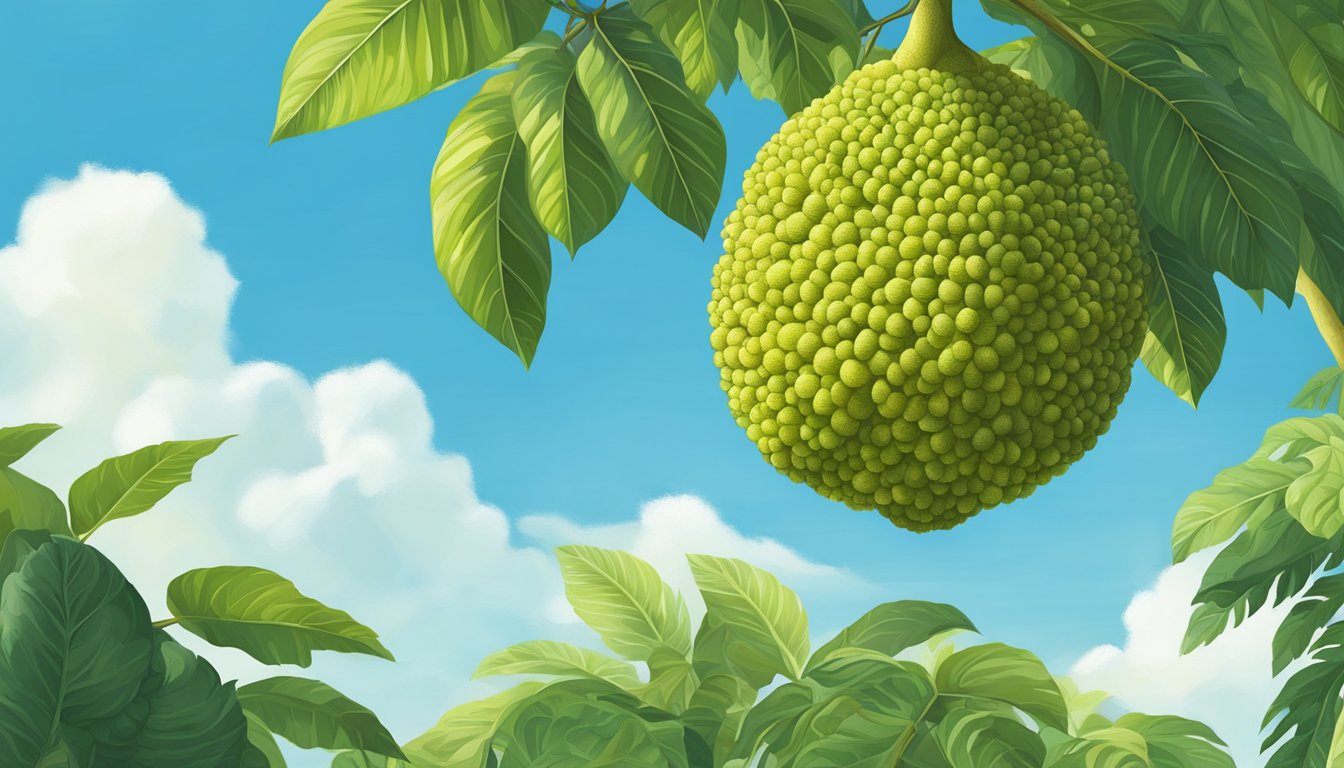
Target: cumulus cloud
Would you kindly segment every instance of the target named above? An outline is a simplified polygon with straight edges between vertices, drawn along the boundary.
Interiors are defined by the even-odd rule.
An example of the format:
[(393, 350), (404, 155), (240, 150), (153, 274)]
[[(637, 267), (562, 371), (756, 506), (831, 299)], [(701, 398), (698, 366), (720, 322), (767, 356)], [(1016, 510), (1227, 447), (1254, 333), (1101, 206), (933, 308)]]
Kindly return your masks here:
[[(0, 349), (8, 375), (0, 379), (0, 422), (54, 421), (68, 425), (19, 467), (61, 491), (74, 476), (108, 456), (164, 440), (238, 434), (198, 468), (196, 480), (149, 514), (101, 528), (92, 542), (110, 554), (141, 590), (156, 617), (164, 615), (163, 588), (171, 577), (190, 568), (227, 563), (270, 567), (295, 581), (305, 592), (349, 611), (378, 630), (402, 663), (324, 654), (314, 670), (381, 712), (400, 736), (410, 737), (450, 705), (484, 690), (466, 681), (476, 661), (489, 650), (533, 636), (594, 642), (560, 610), (562, 590), (549, 546), (579, 541), (634, 550), (686, 584), (682, 555), (688, 550), (738, 556), (777, 570), (794, 586), (827, 588), (853, 580), (843, 572), (809, 562), (776, 542), (743, 537), (699, 499), (680, 497), (651, 501), (631, 523), (586, 527), (560, 517), (529, 518), (520, 525), (477, 496), (468, 459), (438, 450), (425, 395), (414, 380), (388, 362), (377, 361), (310, 379), (278, 361), (235, 362), (228, 350), (230, 309), (237, 286), (224, 258), (206, 245), (206, 223), (159, 175), (85, 168), (75, 180), (52, 182), (25, 204), (14, 243), (0, 250)], [(272, 673), (236, 652), (211, 650), (208, 654), (226, 676), (248, 678)]]
[(1084, 689), (1108, 690), (1125, 709), (1158, 714), (1175, 714), (1205, 722), (1227, 741), (1239, 767), (1252, 768), (1265, 764), (1259, 752), (1261, 721), (1283, 680), (1271, 678), (1271, 640), (1289, 605), (1260, 611), (1212, 643), (1183, 656), (1179, 650), (1192, 611), (1191, 603), (1214, 552), (1210, 549), (1164, 571), (1151, 589), (1136, 595), (1123, 615), (1127, 636), (1124, 646), (1104, 645), (1090, 650), (1073, 666), (1072, 675)]

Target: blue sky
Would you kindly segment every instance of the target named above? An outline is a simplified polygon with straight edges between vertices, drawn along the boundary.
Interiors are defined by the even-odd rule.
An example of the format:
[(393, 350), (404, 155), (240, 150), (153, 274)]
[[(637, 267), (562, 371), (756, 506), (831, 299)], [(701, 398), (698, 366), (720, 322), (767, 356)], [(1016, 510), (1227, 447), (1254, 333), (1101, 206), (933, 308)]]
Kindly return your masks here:
[[(515, 515), (556, 514), (589, 525), (624, 521), (640, 503), (663, 494), (695, 493), (746, 536), (770, 536), (813, 560), (844, 567), (880, 586), (870, 600), (917, 597), (955, 602), (993, 638), (1028, 647), (1064, 665), (1095, 644), (1123, 642), (1122, 611), (1167, 566), (1170, 522), (1183, 497), (1253, 451), (1264, 428), (1290, 414), (1285, 405), (1310, 375), (1331, 362), (1304, 309), (1270, 305), (1262, 315), (1243, 294), (1225, 292), (1231, 332), (1222, 372), (1197, 413), (1159, 386), (1141, 369), (1112, 429), (1082, 462), (1027, 500), (989, 511), (954, 531), (917, 536), (894, 528), (878, 515), (851, 512), (774, 473), (731, 421), (711, 360), (705, 306), (718, 246), (682, 231), (632, 192), (615, 223), (570, 264), (558, 245), (546, 333), (531, 372), (465, 318), (438, 274), (431, 251), (427, 184), (447, 123), (475, 89), (472, 82), (356, 125), (267, 146), (280, 75), (289, 47), (321, 3), (69, 0), (0, 4), (0, 28), (10, 32), (0, 52), (0, 233), (8, 243), (21, 206), (49, 177), (71, 178), (82, 163), (162, 173), (208, 219), (210, 247), (224, 254), (240, 284), (231, 325), (234, 358), (279, 360), (311, 377), (344, 366), (385, 358), (417, 380), (435, 420), (435, 447), (470, 458), (479, 497)], [(711, 101), (728, 130), (728, 178), (719, 218), (729, 209), (743, 169), (783, 118), (776, 105), (754, 101), (741, 85)], [(962, 37), (980, 49), (1018, 36), (964, 0), (958, 10)]]

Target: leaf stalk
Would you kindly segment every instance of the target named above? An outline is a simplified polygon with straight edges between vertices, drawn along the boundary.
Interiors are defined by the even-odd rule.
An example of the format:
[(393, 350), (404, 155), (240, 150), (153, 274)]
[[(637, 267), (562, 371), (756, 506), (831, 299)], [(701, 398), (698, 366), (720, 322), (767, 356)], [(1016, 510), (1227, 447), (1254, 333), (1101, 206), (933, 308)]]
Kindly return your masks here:
[(151, 626), (157, 629), (161, 629), (178, 624), (180, 620), (176, 617), (171, 617), (173, 618), (164, 619), (152, 622)]
[(1296, 290), (1306, 301), (1320, 334), (1332, 353), (1338, 365), (1344, 369), (1344, 323), (1318, 285), (1303, 271), (1299, 271)]

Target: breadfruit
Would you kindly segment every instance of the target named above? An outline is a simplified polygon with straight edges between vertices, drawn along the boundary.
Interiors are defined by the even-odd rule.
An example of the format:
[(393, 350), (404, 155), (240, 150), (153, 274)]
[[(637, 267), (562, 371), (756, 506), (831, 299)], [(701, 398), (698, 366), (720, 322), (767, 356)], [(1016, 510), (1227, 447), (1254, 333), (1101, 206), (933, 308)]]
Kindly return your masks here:
[(1108, 428), (1128, 388), (1146, 326), (1142, 232), (1129, 179), (1079, 113), (1008, 69), (988, 62), (955, 39), (947, 0), (922, 0), (904, 45), (892, 59), (864, 66), (784, 124), (744, 175), (743, 196), (723, 227), (724, 253), (714, 271), (710, 304), (711, 342), (730, 410), (766, 459), (782, 473), (856, 509), (875, 509), (901, 527), (917, 531), (952, 528), (984, 509), (1027, 496), (1080, 458)]

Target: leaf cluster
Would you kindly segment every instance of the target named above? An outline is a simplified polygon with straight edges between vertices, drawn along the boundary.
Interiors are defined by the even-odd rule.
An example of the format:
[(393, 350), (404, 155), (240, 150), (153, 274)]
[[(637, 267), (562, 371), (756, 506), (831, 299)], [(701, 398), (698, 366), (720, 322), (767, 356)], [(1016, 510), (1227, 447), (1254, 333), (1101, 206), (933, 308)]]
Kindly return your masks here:
[[(694, 628), (685, 602), (647, 562), (625, 552), (568, 545), (557, 550), (570, 605), (614, 655), (551, 640), (523, 642), (483, 659), (476, 676), (525, 675), (530, 679), (491, 697), (456, 707), (425, 733), (403, 746), (410, 765), (419, 768), (666, 766), (677, 768), (817, 767), (928, 768), (1060, 768), (1105, 766), (1231, 768), (1233, 764), (1218, 737), (1203, 725), (1178, 718), (1127, 714), (1113, 721), (1095, 712), (1106, 696), (1079, 693), (1069, 681), (1055, 678), (1032, 653), (993, 642), (956, 650), (947, 638), (976, 629), (964, 614), (950, 605), (909, 600), (880, 604), (814, 651), (809, 645), (807, 616), (797, 595), (769, 573), (736, 559), (691, 554), (689, 565), (707, 612)], [(365, 757), (350, 755), (348, 766)]]
[(109, 459), (72, 482), (66, 504), (53, 492), (10, 466), (59, 429), (50, 423), (0, 429), (0, 681), (0, 750), (4, 765), (81, 768), (283, 768), (285, 763), (274, 738), (278, 735), (303, 748), (354, 749), (397, 759), (405, 755), (374, 714), (321, 681), (285, 675), (240, 686), (223, 681), (208, 662), (177, 643), (164, 628), (176, 625), (217, 646), (236, 647), (263, 663), (309, 666), (314, 649), (350, 652), (393, 658), (372, 630), (347, 615), (299, 592), (291, 582), (265, 569), (233, 565), (193, 570), (172, 580), (166, 594), (172, 618), (152, 622), (143, 598), (106, 556), (84, 542), (104, 524), (144, 513), (190, 479), (196, 463), (217, 450), (228, 438), (167, 442)]

